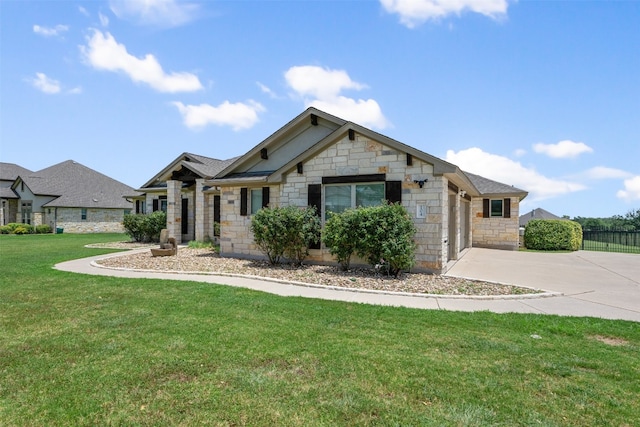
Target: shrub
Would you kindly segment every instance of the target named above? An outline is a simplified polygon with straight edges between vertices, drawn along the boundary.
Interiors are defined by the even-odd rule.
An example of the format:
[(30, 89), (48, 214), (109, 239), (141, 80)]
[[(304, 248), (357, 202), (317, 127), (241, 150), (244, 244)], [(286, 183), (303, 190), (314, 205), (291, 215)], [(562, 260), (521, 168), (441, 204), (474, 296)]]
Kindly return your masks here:
[(124, 216), (123, 225), (126, 233), (136, 242), (155, 242), (159, 241), (160, 231), (166, 227), (166, 213), (160, 211), (156, 211), (150, 214), (128, 214)]
[(35, 227), (35, 232), (38, 234), (47, 234), (52, 232), (52, 228), (47, 224), (42, 224)]
[(11, 229), (6, 225), (2, 225), (4, 226), (0, 226), (0, 234), (9, 234), (11, 233)]
[(300, 265), (308, 253), (309, 244), (317, 242), (320, 229), (320, 221), (316, 214), (315, 208), (300, 208), (293, 206), (260, 209), (252, 218), (251, 227), (256, 245), (264, 252), (271, 264), (278, 264), (284, 255), (296, 265)]
[(13, 234), (19, 235), (30, 234), (31, 232), (31, 228), (29, 225), (25, 224), (17, 227), (13, 230)]
[(532, 220), (527, 224), (524, 234), (524, 241), (526, 248), (536, 250), (567, 250), (574, 251), (580, 249), (582, 242), (582, 229), (579, 223), (573, 221), (563, 220)]
[(407, 270), (414, 266), (415, 258), (415, 245), (413, 238), (416, 231), (414, 224), (407, 212), (400, 204), (386, 204), (379, 206), (367, 207), (347, 210), (339, 214), (333, 214), (330, 219), (326, 222), (323, 237), (323, 241), (328, 248), (331, 254), (335, 255), (342, 268), (348, 270), (351, 256), (355, 253), (373, 266), (383, 266), (389, 274), (397, 277), (402, 270)]
[(322, 241), (331, 254), (335, 256), (343, 271), (349, 270), (351, 257), (356, 251), (361, 231), (359, 224), (361, 216), (359, 211), (354, 209), (349, 209), (339, 214), (332, 214), (330, 218), (326, 221), (322, 236)]
[(373, 266), (379, 264), (388, 269), (388, 273), (397, 278), (401, 270), (408, 270), (413, 267), (415, 260), (415, 244), (413, 240), (416, 230), (412, 220), (404, 207), (397, 204), (387, 204), (359, 209), (362, 216), (359, 222), (361, 227), (360, 236), (356, 251), (359, 256), (366, 260)]

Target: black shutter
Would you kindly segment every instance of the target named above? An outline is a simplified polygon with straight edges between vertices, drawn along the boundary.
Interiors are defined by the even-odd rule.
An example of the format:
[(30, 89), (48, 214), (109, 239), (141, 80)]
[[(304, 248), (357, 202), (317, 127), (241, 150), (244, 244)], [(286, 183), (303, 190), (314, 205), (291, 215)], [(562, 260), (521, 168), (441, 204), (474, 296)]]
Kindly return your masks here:
[(262, 190), (262, 208), (268, 207), (270, 200), (269, 202), (270, 192), (270, 187), (263, 187)]
[(385, 181), (385, 196), (386, 200), (390, 203), (402, 203), (402, 181)]
[(188, 199), (183, 198), (181, 201), (181, 233), (184, 234), (188, 234)]
[(152, 209), (153, 212), (158, 211), (159, 207), (159, 200), (157, 199), (153, 199), (152, 204), (153, 202)]
[(214, 212), (213, 219), (214, 217), (214, 222), (220, 223), (220, 205), (221, 205), (220, 201), (221, 199), (219, 195), (215, 195), (214, 198)]
[(240, 215), (242, 216), (246, 216), (247, 214), (247, 208), (248, 202), (247, 204), (248, 194), (248, 190), (246, 187), (242, 187), (244, 188), (241, 188), (240, 201)]
[(483, 199), (483, 218), (489, 218), (490, 216), (490, 199)]
[[(321, 184), (308, 184), (308, 206), (316, 208), (316, 213), (320, 218), (322, 215), (321, 206), (322, 186)], [(311, 249), (320, 249), (321, 245), (319, 239), (317, 243), (311, 243), (309, 247)]]
[(510, 198), (505, 198), (503, 202), (503, 206), (504, 218), (509, 218), (511, 217), (511, 213)]

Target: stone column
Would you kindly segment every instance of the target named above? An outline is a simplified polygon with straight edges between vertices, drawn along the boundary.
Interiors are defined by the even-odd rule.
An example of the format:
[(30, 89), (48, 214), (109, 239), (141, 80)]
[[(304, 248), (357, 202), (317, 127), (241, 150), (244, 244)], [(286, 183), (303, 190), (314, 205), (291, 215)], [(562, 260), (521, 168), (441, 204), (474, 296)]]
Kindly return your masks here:
[(204, 241), (207, 234), (207, 223), (206, 225), (207, 217), (207, 211), (205, 202), (204, 185), (204, 179), (196, 179), (196, 183), (194, 193), (194, 199), (195, 219), (194, 223), (195, 237), (195, 241)]
[(182, 221), (181, 215), (182, 211), (181, 192), (182, 181), (170, 180), (167, 183), (167, 228), (170, 237), (174, 237), (178, 244), (182, 243), (181, 225)]

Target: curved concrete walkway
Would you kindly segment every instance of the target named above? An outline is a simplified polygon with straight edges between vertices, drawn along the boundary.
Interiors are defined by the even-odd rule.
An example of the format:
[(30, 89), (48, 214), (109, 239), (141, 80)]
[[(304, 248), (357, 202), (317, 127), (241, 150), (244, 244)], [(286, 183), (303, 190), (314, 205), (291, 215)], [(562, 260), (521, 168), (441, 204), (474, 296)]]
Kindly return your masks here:
[(169, 280), (188, 280), (248, 288), (284, 296), (296, 296), (361, 303), (428, 309), (438, 309), (460, 311), (490, 311), (500, 313), (512, 312), (582, 316), (629, 320), (640, 322), (640, 255), (584, 252), (553, 254), (525, 252), (514, 252), (472, 248), (450, 269), (447, 275), (513, 284), (548, 290), (552, 293), (542, 297), (516, 296), (484, 298), (476, 297), (428, 296), (412, 294), (354, 290), (286, 283), (270, 280), (214, 274), (197, 274), (107, 269), (99, 266), (93, 261), (110, 256), (121, 256), (122, 253), (85, 258), (61, 263), (54, 267), (59, 270), (87, 274), (132, 278), (147, 278)]

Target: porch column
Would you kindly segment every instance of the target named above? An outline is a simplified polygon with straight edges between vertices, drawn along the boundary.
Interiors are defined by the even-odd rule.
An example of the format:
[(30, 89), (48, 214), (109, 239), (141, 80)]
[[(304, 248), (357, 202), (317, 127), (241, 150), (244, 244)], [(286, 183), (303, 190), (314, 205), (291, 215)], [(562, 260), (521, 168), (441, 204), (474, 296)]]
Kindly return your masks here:
[(182, 228), (181, 226), (182, 220), (181, 216), (182, 212), (181, 189), (182, 185), (181, 181), (171, 180), (167, 180), (167, 227), (169, 236), (174, 237), (178, 244), (182, 243)]
[(196, 179), (194, 194), (195, 198), (194, 202), (195, 210), (195, 219), (194, 223), (195, 237), (195, 241), (204, 241), (206, 235), (207, 211), (205, 202), (204, 183), (204, 179)]

